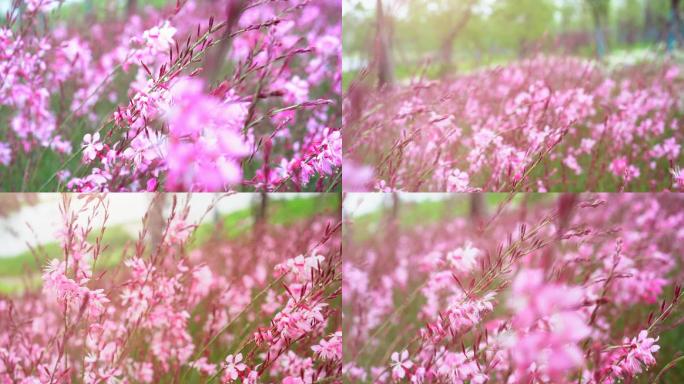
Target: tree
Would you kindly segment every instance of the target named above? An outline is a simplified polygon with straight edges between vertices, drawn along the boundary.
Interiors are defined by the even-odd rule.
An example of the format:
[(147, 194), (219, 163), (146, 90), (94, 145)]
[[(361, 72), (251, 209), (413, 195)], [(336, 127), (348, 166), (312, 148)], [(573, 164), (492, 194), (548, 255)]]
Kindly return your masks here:
[[(466, 26), (472, 15), (474, 6), (477, 0), (470, 0), (465, 6), (458, 21), (452, 25), (443, 39), (440, 51), (440, 53), (442, 64), (442, 75), (449, 73), (453, 68), (453, 50), (454, 42), (461, 32)], [(455, 13), (449, 12), (451, 15), (455, 14), (456, 10), (451, 10)], [(451, 2), (449, 3), (453, 4), (456, 2)]]
[(149, 242), (151, 251), (154, 252), (161, 242), (164, 235), (164, 229), (166, 221), (164, 215), (164, 209), (166, 205), (167, 194), (163, 193), (158, 193), (153, 196), (151, 205), (148, 213), (149, 217), (149, 225), (150, 235)]
[(670, 19), (670, 24), (668, 34), (667, 47), (669, 52), (671, 52), (681, 40), (681, 23), (680, 16), (679, 12), (680, 0), (671, 0)]
[(378, 78), (378, 87), (391, 86), (394, 82), (394, 72), (391, 54), (391, 19), (386, 13), (384, 9), (382, 0), (376, 0), (376, 27), (375, 52), (377, 64)]
[(268, 209), (269, 203), (268, 205), (269, 200), (267, 192), (262, 191), (259, 196), (258, 206), (254, 210), (254, 228), (257, 232), (261, 232), (267, 220), (268, 214)]
[(599, 59), (603, 58), (605, 56), (607, 49), (605, 30), (608, 18), (608, 13), (610, 2), (609, 0), (586, 0), (589, 7), (594, 24), (596, 49), (596, 52)]
[(217, 79), (221, 72), (222, 67), (231, 44), (231, 40), (230, 36), (233, 32), (242, 14), (246, 8), (247, 4), (247, 0), (237, 0), (228, 2), (225, 7), (225, 20), (226, 24), (223, 30), (220, 42), (212, 54), (206, 55), (205, 62), (205, 76), (211, 83)]
[(486, 33), (493, 35), (502, 47), (517, 47), (519, 57), (528, 56), (533, 45), (554, 29), (554, 16), (557, 8), (555, 2), (548, 0), (498, 0), (494, 5), (491, 21), (497, 28), (491, 32)]
[(127, 3), (126, 12), (129, 17), (134, 14), (137, 10), (137, 6), (138, 2), (137, 0), (127, 0)]
[(487, 213), (487, 209), (485, 202), (483, 193), (470, 193), (470, 217), (474, 224), (478, 224), (486, 217)]

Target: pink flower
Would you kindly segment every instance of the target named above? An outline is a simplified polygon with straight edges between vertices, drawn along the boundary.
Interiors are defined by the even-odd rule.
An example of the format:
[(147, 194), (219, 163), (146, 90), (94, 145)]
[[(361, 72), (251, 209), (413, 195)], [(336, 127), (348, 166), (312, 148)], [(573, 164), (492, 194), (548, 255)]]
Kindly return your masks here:
[(224, 370), (223, 381), (229, 383), (233, 381), (237, 380), (241, 372), (245, 371), (247, 367), (242, 361), (243, 357), (241, 353), (236, 354), (238, 355), (229, 355), (225, 358), (224, 363)]
[(580, 175), (582, 173), (582, 169), (580, 165), (578, 163), (575, 157), (571, 155), (569, 155), (563, 160), (563, 164), (564, 164), (569, 168), (574, 171), (576, 175)]
[(210, 292), (214, 282), (214, 278), (210, 268), (206, 265), (205, 265), (193, 271), (193, 284), (191, 290), (194, 294), (200, 297), (204, 297)]
[(293, 78), (283, 84), (284, 89), (286, 94), (286, 100), (290, 103), (302, 103), (308, 99), (309, 89), (309, 85), (306, 80), (302, 79), (298, 76), (294, 76)]
[(466, 274), (473, 270), (477, 265), (477, 259), (481, 252), (480, 250), (472, 246), (472, 242), (466, 242), (465, 246), (456, 249), (447, 253), (446, 255), (446, 259), (450, 267), (461, 274)]
[(179, 218), (173, 221), (170, 225), (169, 231), (168, 233), (169, 243), (173, 245), (178, 244), (183, 244), (192, 233), (195, 226), (187, 224), (184, 220)]
[(634, 166), (629, 164), (625, 156), (621, 156), (612, 161), (609, 167), (610, 171), (616, 176), (622, 178), (626, 183), (640, 176), (640, 172), (638, 168)]
[(580, 147), (582, 151), (583, 152), (589, 154), (594, 146), (596, 142), (596, 141), (590, 138), (583, 138), (581, 141)]
[(672, 169), (670, 169), (670, 173), (672, 174), (673, 180), (673, 188), (678, 189), (684, 189), (684, 171), (683, 173), (679, 166), (676, 166)]
[(345, 159), (343, 163), (343, 171), (342, 175), (343, 183), (343, 191), (358, 192), (368, 191), (373, 179), (373, 169), (369, 166), (359, 165), (349, 160)]
[(95, 159), (98, 153), (103, 150), (104, 147), (102, 143), (99, 142), (100, 136), (98, 132), (97, 132), (92, 135), (90, 134), (85, 134), (83, 138), (83, 145), (82, 143), (84, 161), (91, 161)]
[(215, 191), (228, 189), (229, 185), (238, 184), (242, 179), (242, 172), (239, 160), (249, 154), (249, 148), (241, 133), (247, 114), (246, 104), (228, 97), (225, 102), (202, 92), (203, 84), (200, 80), (189, 78), (181, 78), (171, 89), (171, 103), (167, 107), (166, 117), (168, 122), (171, 137), (167, 161), (168, 166), (167, 187), (171, 189)]
[(413, 366), (413, 363), (409, 359), (409, 355), (407, 350), (403, 350), (400, 355), (398, 352), (393, 352), (391, 356), (392, 364), (391, 362), (392, 370), (392, 374), (393, 378), (397, 379), (401, 379), (405, 378), (409, 371)]
[(582, 352), (577, 344), (590, 334), (590, 330), (579, 310), (582, 299), (582, 294), (579, 288), (574, 288), (562, 285), (545, 282), (543, 271), (536, 269), (523, 269), (518, 274), (512, 284), (512, 292), (509, 298), (509, 306), (515, 310), (512, 323), (516, 330), (517, 343), (511, 346), (511, 356), (520, 375), (527, 374), (532, 366), (554, 378), (560, 378), (568, 372), (581, 366), (584, 362)]
[(27, 10), (28, 12), (41, 11), (46, 9), (54, 0), (27, 0)]
[(276, 265), (275, 269), (278, 275), (289, 273), (296, 281), (302, 282), (306, 282), (310, 280), (313, 272), (319, 270), (319, 266), (323, 265), (325, 258), (325, 256), (313, 254), (310, 256), (299, 255), (286, 261), (286, 262)]
[(12, 152), (11, 148), (8, 143), (2, 142), (0, 142), (0, 164), (2, 164), (6, 166), (11, 162), (12, 156)]
[(617, 362), (610, 367), (614, 375), (621, 377), (634, 376), (642, 372), (644, 367), (647, 368), (654, 365), (656, 361), (653, 354), (659, 350), (660, 346), (656, 344), (659, 338), (649, 338), (647, 330), (642, 330), (637, 337), (630, 339), (625, 339), (626, 346), (622, 349), (620, 354), (616, 356)]
[(469, 192), (469, 174), (458, 169), (453, 169), (448, 176), (447, 181), (447, 187), (448, 191), (453, 192)]
[(322, 358), (328, 360), (342, 360), (342, 332), (337, 332), (331, 336), (329, 340), (324, 339), (317, 345), (312, 346), (312, 350)]
[(174, 36), (177, 30), (169, 24), (168, 19), (162, 24), (154, 27), (148, 30), (143, 33), (143, 38), (145, 41), (147, 46), (158, 52), (167, 52), (174, 42), (173, 36)]

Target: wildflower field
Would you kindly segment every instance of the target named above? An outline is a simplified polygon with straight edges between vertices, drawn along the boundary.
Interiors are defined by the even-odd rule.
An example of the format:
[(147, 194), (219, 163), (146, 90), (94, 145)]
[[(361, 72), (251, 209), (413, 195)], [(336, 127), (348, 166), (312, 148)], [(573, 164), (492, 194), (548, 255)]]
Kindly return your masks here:
[(539, 56), (534, 58), (478, 70), (452, 78), (429, 79), (419, 78), (390, 89), (370, 90), (360, 81), (351, 84), (345, 103), (344, 153), (349, 172), (345, 177), (349, 190), (462, 192), (491, 191), (579, 192), (584, 191), (656, 191), (684, 189), (684, 175), (679, 168), (684, 162), (684, 152), (680, 149), (684, 138), (680, 123), (684, 109), (681, 97), (684, 82), (679, 62), (657, 59), (612, 67), (603, 62), (570, 56)]
[[(339, 198), (334, 195), (320, 195), (268, 201), (254, 207), (211, 220), (215, 206), (236, 196), (215, 196), (197, 222), (188, 218), (194, 197), (155, 195), (138, 235), (127, 240), (108, 235), (109, 204), (119, 195), (61, 195), (62, 224), (58, 229), (59, 247), (35, 247), (36, 265), (24, 265), (23, 274), (38, 274), (38, 283), (0, 295), (0, 382), (12, 383), (232, 383), (281, 382), (286, 383), (339, 382), (342, 368), (340, 240)], [(163, 216), (155, 209), (161, 202)], [(0, 258), (0, 271), (5, 264)]]
[(681, 282), (682, 278), (683, 196), (674, 194), (523, 194), (447, 195), (441, 200), (416, 203), (407, 202), (411, 194), (396, 194), (394, 199), (364, 194), (356, 200), (381, 199), (388, 208), (354, 215), (355, 203), (345, 202), (343, 285), (344, 378), (347, 382), (380, 383), (674, 383), (683, 381), (682, 354), (684, 336)]
[(682, 114), (684, 24), (681, 1), (613, 0), (381, 0), (375, 1), (343, 0), (344, 100), (344, 135), (345, 191), (420, 192), (652, 192), (684, 190)]
[(66, 3), (56, 0), (3, 0), (7, 12), (0, 20), (0, 189), (6, 191), (253, 191), (327, 191), (340, 189), (341, 168), (340, 105), (341, 83), (341, 20), (339, 0), (264, 1), (254, 0), (218, 1), (179, 0), (175, 1), (115, 1), (93, 0)]

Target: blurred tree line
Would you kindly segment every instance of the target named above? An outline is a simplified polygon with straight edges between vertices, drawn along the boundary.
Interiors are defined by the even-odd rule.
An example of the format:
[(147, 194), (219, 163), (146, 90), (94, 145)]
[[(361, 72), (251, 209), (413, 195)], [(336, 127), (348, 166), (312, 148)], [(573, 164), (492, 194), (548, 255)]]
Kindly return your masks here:
[[(646, 47), (661, 43), (670, 50), (681, 44), (684, 30), (680, 18), (680, 0), (379, 0), (373, 1), (343, 0), (343, 41), (346, 65), (345, 71), (358, 69), (372, 61), (380, 72), (400, 69), (403, 63), (414, 68), (428, 61), (442, 73), (448, 73), (458, 69), (457, 63), (475, 66), (532, 55), (537, 52), (603, 57), (611, 51)], [(380, 76), (386, 81), (391, 81), (391, 73)], [(392, 57), (397, 64), (392, 67)]]

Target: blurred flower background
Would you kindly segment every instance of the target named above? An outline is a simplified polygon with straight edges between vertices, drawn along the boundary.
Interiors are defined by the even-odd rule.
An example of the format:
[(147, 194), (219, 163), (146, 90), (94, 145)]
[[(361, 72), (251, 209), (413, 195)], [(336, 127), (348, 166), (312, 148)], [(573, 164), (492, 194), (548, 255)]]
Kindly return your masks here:
[(684, 376), (682, 365), (684, 312), (682, 308), (683, 196), (676, 194), (444, 194), (396, 193), (392, 194), (348, 194), (344, 202), (343, 321), (345, 365), (343, 370), (346, 380), (367, 383), (502, 382), (511, 383), (549, 383), (680, 382)]

